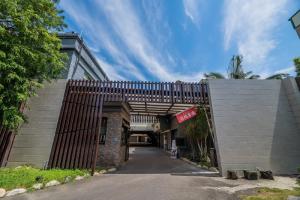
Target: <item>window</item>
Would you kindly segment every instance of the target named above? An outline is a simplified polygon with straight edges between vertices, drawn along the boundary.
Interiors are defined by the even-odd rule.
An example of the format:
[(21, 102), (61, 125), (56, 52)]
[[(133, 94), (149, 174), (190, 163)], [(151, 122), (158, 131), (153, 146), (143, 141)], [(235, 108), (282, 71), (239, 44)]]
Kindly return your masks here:
[(122, 126), (121, 142), (121, 145), (126, 145), (127, 144), (128, 132), (128, 128), (126, 126)]
[(104, 117), (103, 116), (101, 124), (100, 137), (99, 144), (105, 144), (107, 129), (107, 119), (108, 118)]

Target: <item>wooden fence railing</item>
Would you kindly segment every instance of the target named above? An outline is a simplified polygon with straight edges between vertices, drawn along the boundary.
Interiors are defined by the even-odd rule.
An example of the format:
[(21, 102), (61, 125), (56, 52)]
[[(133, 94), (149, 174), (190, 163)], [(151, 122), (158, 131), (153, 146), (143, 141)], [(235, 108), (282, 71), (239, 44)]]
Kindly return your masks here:
[[(106, 81), (102, 82), (98, 81), (78, 81), (70, 80), (69, 84), (72, 87), (88, 87), (85, 92), (89, 93), (94, 91), (94, 87), (100, 87), (99, 92), (104, 95), (104, 101), (107, 102), (121, 101), (122, 102), (141, 102), (164, 103), (192, 104), (204, 103), (208, 103), (207, 84), (203, 83), (194, 83), (172, 82), (153, 82), (131, 81)], [(76, 93), (76, 90), (72, 91)]]

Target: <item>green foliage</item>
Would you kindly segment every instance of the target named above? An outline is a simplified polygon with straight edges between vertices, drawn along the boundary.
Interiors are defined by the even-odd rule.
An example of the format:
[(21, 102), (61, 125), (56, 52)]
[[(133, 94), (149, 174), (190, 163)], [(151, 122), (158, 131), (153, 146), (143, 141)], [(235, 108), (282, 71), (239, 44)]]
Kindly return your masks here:
[(183, 129), (186, 134), (190, 144), (192, 152), (192, 160), (198, 160), (202, 162), (206, 162), (207, 160), (207, 151), (208, 153), (207, 144), (207, 139), (209, 135), (209, 129), (204, 109), (203, 107), (199, 106), (197, 110), (197, 115), (193, 118), (185, 122), (180, 125), (180, 129)]
[(226, 79), (226, 78), (223, 74), (216, 72), (211, 72), (209, 73), (205, 73), (204, 76), (205, 78), (212, 79)]
[(65, 55), (60, 53), (61, 41), (57, 36), (57, 32), (63, 30), (64, 25), (63, 21), (63, 17), (58, 15), (62, 12), (56, 9), (55, 4), (50, 0), (1, 0), (0, 3), (0, 123), (10, 128), (17, 128), (24, 120), (24, 116), (19, 109), (20, 105), (25, 102), (31, 96), (35, 94), (36, 88), (41, 86), (41, 83), (45, 80), (49, 81), (54, 78), (57, 78), (64, 67)]
[(289, 74), (285, 73), (278, 73), (280, 74), (275, 74), (266, 78), (268, 80), (273, 79), (277, 79), (281, 80), (287, 78)]
[(201, 139), (205, 137), (207, 137), (209, 129), (203, 108), (199, 107), (198, 107), (197, 111), (197, 115), (193, 118), (183, 123), (183, 126), (185, 126), (187, 136), (194, 137), (194, 138)]
[(300, 188), (296, 188), (292, 190), (283, 189), (271, 188), (263, 188), (259, 189), (256, 195), (247, 196), (243, 196), (242, 199), (245, 200), (286, 200), (289, 195), (296, 196), (300, 196)]
[(88, 171), (82, 170), (64, 170), (60, 169), (44, 170), (34, 168), (27, 166), (22, 166), (24, 167), (12, 168), (1, 168), (0, 171), (0, 188), (5, 188), (3, 189), (10, 190), (16, 188), (28, 188), (32, 187), (33, 184), (38, 183), (42, 183), (44, 184), (52, 180), (58, 180), (58, 181), (63, 183), (64, 182), (66, 177), (70, 177), (71, 181), (72, 180), (77, 176), (83, 176), (88, 173)]
[(296, 58), (294, 60), (295, 69), (297, 78), (298, 77), (300, 77), (300, 57)]

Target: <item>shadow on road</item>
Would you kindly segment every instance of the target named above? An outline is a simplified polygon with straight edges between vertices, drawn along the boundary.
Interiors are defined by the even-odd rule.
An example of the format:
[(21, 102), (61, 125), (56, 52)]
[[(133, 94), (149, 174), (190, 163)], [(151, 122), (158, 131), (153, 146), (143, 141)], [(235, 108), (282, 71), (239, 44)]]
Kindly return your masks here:
[(187, 163), (179, 159), (173, 159), (166, 153), (162, 150), (158, 148), (154, 147), (130, 147), (130, 153), (129, 160), (113, 174), (165, 174), (185, 176), (195, 176), (204, 175), (215, 176), (216, 174), (212, 174), (209, 170), (202, 169)]

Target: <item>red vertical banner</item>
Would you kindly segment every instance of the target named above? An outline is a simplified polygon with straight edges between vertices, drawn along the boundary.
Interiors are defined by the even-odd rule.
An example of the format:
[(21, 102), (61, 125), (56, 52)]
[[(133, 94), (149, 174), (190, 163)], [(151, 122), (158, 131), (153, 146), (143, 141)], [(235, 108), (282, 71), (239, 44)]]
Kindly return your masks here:
[(177, 114), (176, 115), (177, 120), (179, 124), (192, 118), (196, 116), (197, 114), (197, 108), (195, 107), (191, 107), (193, 108), (190, 108)]

